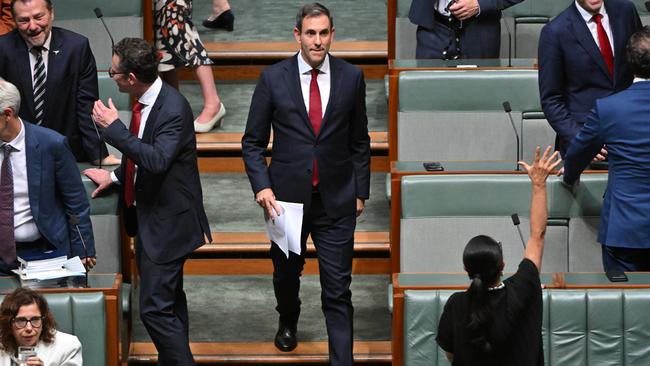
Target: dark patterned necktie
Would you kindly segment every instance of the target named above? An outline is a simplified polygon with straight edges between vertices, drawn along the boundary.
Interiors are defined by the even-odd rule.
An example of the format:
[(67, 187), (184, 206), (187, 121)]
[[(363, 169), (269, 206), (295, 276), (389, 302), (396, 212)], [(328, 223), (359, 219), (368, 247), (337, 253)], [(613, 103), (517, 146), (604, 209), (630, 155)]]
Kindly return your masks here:
[(34, 124), (41, 125), (43, 121), (45, 108), (46, 74), (44, 61), (42, 55), (43, 47), (33, 47), (32, 50), (36, 58), (36, 63), (34, 67), (34, 86), (33, 90), (34, 104), (34, 118), (35, 116)]
[[(317, 81), (317, 77), (319, 73), (319, 69), (312, 69), (311, 72), (310, 91), (309, 98), (309, 108), (308, 115), (314, 131), (315, 135), (318, 136), (321, 127), (322, 119), (322, 105), (319, 87)], [(312, 185), (316, 187), (319, 183), (318, 167), (316, 158), (313, 162)]]
[(4, 158), (0, 172), (0, 257), (6, 264), (12, 264), (16, 259), (16, 250), (14, 238), (14, 197), (13, 176), (12, 165), (10, 159), (10, 155), (13, 149), (9, 144), (3, 144), (2, 149), (4, 154)]

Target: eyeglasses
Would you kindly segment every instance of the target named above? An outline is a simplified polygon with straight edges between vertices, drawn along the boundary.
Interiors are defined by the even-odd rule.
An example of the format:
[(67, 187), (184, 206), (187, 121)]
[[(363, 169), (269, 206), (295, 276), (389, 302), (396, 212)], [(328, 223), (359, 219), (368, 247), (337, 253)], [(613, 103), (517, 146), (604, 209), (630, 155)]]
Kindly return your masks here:
[(22, 317), (14, 318), (12, 321), (16, 328), (21, 329), (26, 327), (28, 323), (34, 328), (40, 328), (42, 325), (42, 321), (43, 317), (39, 316), (35, 317), (29, 318)]
[(128, 74), (128, 72), (116, 72), (111, 68), (109, 68), (108, 73), (110, 78), (112, 78), (116, 75), (124, 74)]

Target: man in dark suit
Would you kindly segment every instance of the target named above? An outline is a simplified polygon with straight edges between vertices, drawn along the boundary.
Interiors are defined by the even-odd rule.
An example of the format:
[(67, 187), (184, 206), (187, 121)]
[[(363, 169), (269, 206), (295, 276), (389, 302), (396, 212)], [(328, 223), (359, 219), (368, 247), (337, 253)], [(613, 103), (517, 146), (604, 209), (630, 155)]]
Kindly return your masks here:
[(650, 114), (650, 30), (647, 26), (632, 35), (627, 48), (628, 62), (635, 76), (634, 83), (628, 89), (608, 97), (596, 101), (595, 109), (590, 112), (584, 125), (571, 143), (565, 159), (564, 181), (571, 186), (576, 182), (582, 172), (603, 145), (607, 146), (609, 162), (608, 183), (601, 212), (601, 219), (598, 240), (602, 245), (602, 257), (605, 270), (638, 271), (650, 271), (650, 125), (647, 120)]
[[(325, 315), (329, 341), (330, 361), (332, 365), (352, 365), (352, 320), (353, 310), (350, 290), (353, 250), (353, 235), (356, 223), (356, 216), (360, 214), (369, 195), (369, 171), (370, 153), (365, 102), (365, 84), (362, 72), (349, 64), (327, 54), (335, 32), (329, 10), (319, 3), (303, 5), (297, 16), (294, 35), (300, 46), (300, 53), (264, 70), (258, 82), (252, 100), (245, 133), (242, 140), (242, 151), (247, 173), (258, 204), (263, 208), (268, 219), (283, 213), (277, 200), (304, 204), (300, 254), (289, 252), (288, 258), (275, 242), (270, 246), (274, 268), (273, 281), (280, 321), (274, 344), (282, 351), (290, 351), (297, 346), (296, 333), (300, 309), (299, 278), (303, 268), (307, 236), (311, 235), (317, 250), (322, 290), (322, 308)], [(264, 156), (272, 128), (274, 137), (271, 165), (267, 167)]]
[(417, 26), (417, 35), (416, 58), (421, 59), (489, 58), (498, 58), (500, 49), (500, 21), (503, 10), (524, 0), (412, 0), (408, 19)]
[(115, 45), (110, 72), (120, 91), (127, 93), (137, 100), (129, 129), (119, 119), (118, 112), (110, 99), (107, 107), (100, 101), (95, 102), (93, 118), (104, 130), (102, 138), (123, 153), (122, 164), (113, 173), (100, 169), (89, 169), (83, 172), (99, 185), (92, 197), (114, 183), (121, 184), (124, 199), (122, 203), (127, 232), (133, 237), (137, 231), (136, 260), (140, 276), (140, 316), (159, 353), (158, 365), (194, 365), (189, 345), (188, 313), (183, 284), (183, 264), (191, 252), (211, 239), (208, 222), (204, 209), (197, 162), (196, 145), (191, 108), (184, 97), (157, 76), (158, 59), (156, 50), (143, 39), (125, 38)]
[[(631, 84), (633, 76), (625, 60), (625, 46), (630, 35), (642, 26), (634, 4), (627, 0), (577, 0), (542, 29), (539, 44), (539, 86), (542, 107), (546, 118), (557, 134), (556, 147), (564, 157), (569, 144), (584, 122), (587, 114), (594, 106), (596, 100), (626, 88)], [(603, 150), (595, 160), (604, 160), (607, 151)]]
[[(92, 267), (95, 263), (95, 252), (89, 205), (77, 166), (64, 137), (54, 131), (21, 121), (17, 114), (21, 101), (18, 89), (12, 84), (0, 78), (0, 146), (0, 256), (0, 272), (7, 274), (12, 269), (17, 267), (16, 257), (34, 256), (39, 257), (44, 251), (55, 250), (59, 255), (78, 256), (85, 261), (88, 255), (88, 264)], [(80, 237), (76, 227), (69, 220), (72, 215), (77, 217), (79, 231), (84, 238)], [(88, 248), (85, 250), (82, 238)]]
[(54, 14), (50, 0), (13, 0), (12, 11), (16, 26), (14, 30), (0, 38), (0, 76), (12, 83), (21, 91), (22, 103), (19, 114), (23, 119), (45, 127), (53, 129), (67, 137), (71, 149), (77, 161), (98, 163), (100, 158), (107, 164), (115, 164), (120, 162), (115, 157), (109, 156), (105, 145), (100, 139), (90, 116), (94, 101), (98, 99), (98, 86), (96, 65), (87, 38), (73, 32), (52, 26)]

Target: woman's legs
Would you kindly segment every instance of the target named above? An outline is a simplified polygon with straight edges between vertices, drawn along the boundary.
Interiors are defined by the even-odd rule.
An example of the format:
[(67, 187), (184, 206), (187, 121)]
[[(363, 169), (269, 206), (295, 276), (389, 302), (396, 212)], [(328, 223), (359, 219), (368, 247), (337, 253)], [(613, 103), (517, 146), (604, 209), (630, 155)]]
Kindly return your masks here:
[(196, 119), (199, 124), (207, 122), (211, 120), (219, 113), (221, 106), (221, 101), (218, 95), (211, 66), (207, 65), (202, 65), (195, 68), (194, 70), (200, 85), (204, 102), (203, 110)]

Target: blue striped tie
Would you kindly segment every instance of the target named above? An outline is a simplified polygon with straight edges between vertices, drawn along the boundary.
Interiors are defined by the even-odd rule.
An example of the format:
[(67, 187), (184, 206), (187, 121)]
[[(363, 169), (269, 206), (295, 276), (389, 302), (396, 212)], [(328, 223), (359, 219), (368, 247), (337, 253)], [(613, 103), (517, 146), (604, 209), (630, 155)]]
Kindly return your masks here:
[(45, 109), (45, 97), (46, 75), (45, 66), (42, 55), (43, 47), (33, 47), (32, 50), (36, 57), (36, 63), (34, 67), (34, 86), (33, 91), (35, 109), (34, 107), (34, 115), (35, 119), (33, 122), (40, 126), (43, 121)]
[(4, 153), (4, 159), (0, 171), (0, 258), (7, 264), (12, 264), (16, 259), (16, 249), (14, 239), (14, 190), (12, 165), (10, 159), (10, 155), (13, 149), (9, 144), (5, 144), (1, 147)]

